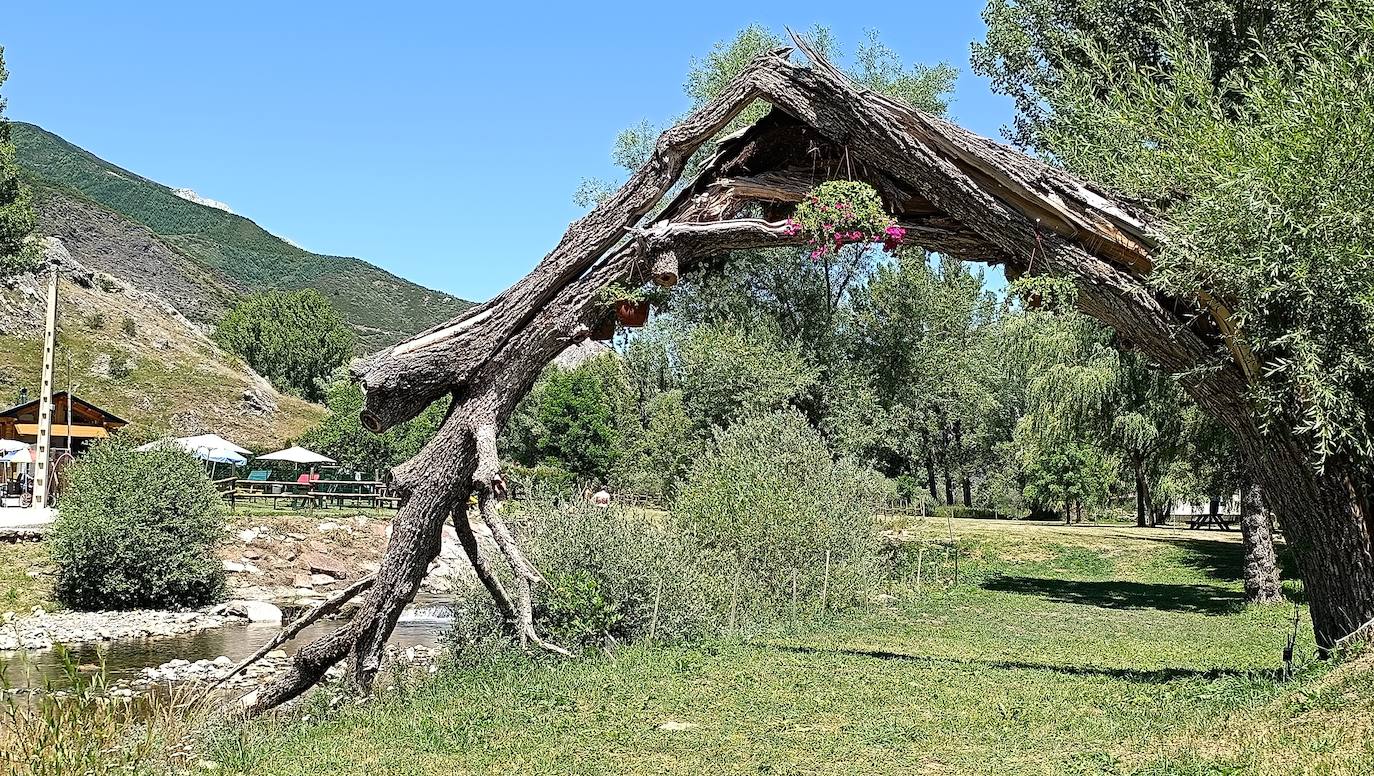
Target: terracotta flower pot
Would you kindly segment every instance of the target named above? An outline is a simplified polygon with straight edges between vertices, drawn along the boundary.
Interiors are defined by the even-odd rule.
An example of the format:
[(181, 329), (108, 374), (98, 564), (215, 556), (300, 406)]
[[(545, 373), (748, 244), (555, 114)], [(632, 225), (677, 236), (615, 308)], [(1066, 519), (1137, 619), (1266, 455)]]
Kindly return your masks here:
[(629, 327), (639, 327), (644, 325), (647, 321), (649, 313), (649, 305), (647, 301), (620, 300), (616, 306), (616, 315), (621, 323)]
[(590, 332), (591, 339), (599, 341), (608, 341), (613, 338), (615, 331), (615, 318), (607, 316), (593, 326)]

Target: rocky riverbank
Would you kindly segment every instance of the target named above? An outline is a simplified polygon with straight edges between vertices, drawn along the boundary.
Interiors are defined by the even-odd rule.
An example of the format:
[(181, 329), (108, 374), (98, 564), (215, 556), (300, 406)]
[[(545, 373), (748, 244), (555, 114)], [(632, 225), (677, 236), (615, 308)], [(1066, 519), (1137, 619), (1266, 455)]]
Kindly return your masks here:
[[(157, 666), (143, 669), (138, 678), (128, 683), (134, 690), (145, 691), (161, 686), (192, 684), (210, 684), (221, 680), (234, 670), (235, 663), (226, 656), (194, 661), (175, 659)], [(265, 685), (290, 666), (290, 658), (284, 650), (275, 650), (220, 686), (226, 689), (250, 691)], [(417, 645), (402, 649), (393, 647), (387, 649), (386, 660), (387, 665), (421, 668), (431, 673), (437, 671), (442, 649)], [(340, 663), (330, 668), (325, 676), (336, 679), (346, 670), (346, 664)]]
[(224, 606), (211, 609), (178, 612), (157, 610), (140, 610), (121, 612), (46, 612), (40, 607), (34, 608), (30, 614), (21, 616), (9, 611), (0, 616), (0, 652), (20, 650), (47, 650), (58, 644), (73, 645), (179, 635), (236, 623), (245, 623), (249, 619)]

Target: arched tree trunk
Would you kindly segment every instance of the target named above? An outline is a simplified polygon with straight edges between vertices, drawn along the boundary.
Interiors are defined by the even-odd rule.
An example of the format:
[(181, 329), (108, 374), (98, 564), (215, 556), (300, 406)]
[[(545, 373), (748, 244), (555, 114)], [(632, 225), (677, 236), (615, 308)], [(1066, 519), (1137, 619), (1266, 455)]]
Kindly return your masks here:
[[(700, 259), (738, 249), (795, 245), (801, 240), (782, 220), (820, 176), (853, 177), (873, 184), (907, 233), (908, 242), (952, 257), (1004, 264), (1010, 276), (1052, 274), (1073, 280), (1079, 307), (1181, 381), (1186, 391), (1234, 434), (1284, 530), (1304, 580), (1318, 643), (1326, 648), (1364, 633), (1374, 616), (1374, 519), (1369, 508), (1370, 483), (1356, 466), (1331, 461), (1321, 472), (1312, 466), (1303, 442), (1291, 431), (1260, 432), (1246, 398), (1261, 372), (1235, 334), (1225, 307), (1203, 292), (1189, 299), (1160, 297), (1148, 282), (1159, 232), (1148, 216), (1098, 188), (952, 124), (858, 87), (799, 40), (813, 65), (803, 67), (781, 50), (757, 57), (713, 99), (661, 135), (648, 161), (621, 189), (577, 222), (531, 273), (491, 301), (353, 367), (364, 391), (363, 423), (376, 433), (414, 417), (435, 401), (451, 395), (450, 414), (424, 450), (393, 473), (405, 497), (373, 588), (346, 626), (298, 651), (290, 670), (248, 703), (250, 713), (269, 708), (307, 690), (333, 663), (348, 657), (353, 681), (366, 689), (379, 669), (384, 644), (439, 549), (440, 528), (473, 489), (488, 498), (499, 485), (493, 435), (548, 362), (609, 314), (596, 292), (612, 283), (647, 284), (657, 258), (671, 252), (681, 273), (689, 272)], [(661, 202), (697, 150), (758, 98), (775, 107), (761, 121), (720, 142), (713, 156), (672, 202)], [(532, 589), (539, 578), (517, 552), (506, 557)], [(758, 209), (773, 221), (746, 217)]]

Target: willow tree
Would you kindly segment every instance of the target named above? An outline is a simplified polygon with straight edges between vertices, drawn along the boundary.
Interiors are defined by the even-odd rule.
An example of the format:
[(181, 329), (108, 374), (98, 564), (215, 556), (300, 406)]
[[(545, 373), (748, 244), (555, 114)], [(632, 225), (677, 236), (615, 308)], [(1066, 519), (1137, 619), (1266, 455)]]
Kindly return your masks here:
[[(516, 582), (508, 589), (473, 551), (473, 566), (518, 640), (556, 650), (534, 631), (530, 597), (543, 580), (508, 531), (496, 507), (503, 488), (496, 442), (498, 430), (548, 361), (612, 314), (599, 290), (689, 272), (704, 258), (732, 250), (798, 244), (805, 239), (785, 220), (821, 179), (856, 180), (872, 185), (911, 243), (949, 256), (1005, 265), (1012, 275), (1056, 275), (1074, 284), (1077, 304), (1167, 371), (1185, 375), (1183, 387), (1238, 439), (1300, 558), (1319, 644), (1330, 647), (1374, 619), (1374, 573), (1366, 482), (1347, 469), (1313, 467), (1309, 440), (1295, 427), (1262, 424), (1249, 397), (1265, 377), (1222, 300), (1204, 290), (1163, 292), (1150, 282), (1165, 233), (1157, 218), (1098, 187), (905, 104), (861, 88), (802, 42), (810, 67), (791, 60), (788, 48), (755, 57), (721, 92), (659, 136), (648, 159), (623, 186), (570, 226), (561, 241), (528, 275), (484, 305), (353, 366), (365, 393), (362, 421), (377, 433), (417, 415), (435, 401), (452, 396), (449, 413), (435, 436), (415, 458), (394, 469), (395, 482), (405, 497), (374, 584), (348, 624), (297, 651), (289, 670), (250, 702), (250, 711), (273, 706), (310, 687), (333, 664), (348, 657), (351, 679), (368, 688), (380, 669), (385, 642), (439, 549), (441, 527), (451, 518), (465, 548), (476, 548), (464, 506), (471, 492)], [(720, 140), (695, 177), (664, 203), (694, 153), (759, 99), (771, 106), (760, 119)]]

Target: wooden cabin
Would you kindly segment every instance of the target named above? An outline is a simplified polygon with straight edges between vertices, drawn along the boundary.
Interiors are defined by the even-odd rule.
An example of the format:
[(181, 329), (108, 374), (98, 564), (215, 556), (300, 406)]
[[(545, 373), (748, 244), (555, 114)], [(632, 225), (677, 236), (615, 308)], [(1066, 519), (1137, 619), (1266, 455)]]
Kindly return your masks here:
[[(92, 441), (105, 438), (112, 432), (127, 425), (127, 421), (77, 396), (71, 396), (65, 391), (53, 394), (52, 444), (52, 450), (64, 450), (69, 446), (68, 409), (70, 405), (70, 434), (72, 454), (80, 454)], [(36, 444), (38, 431), (39, 400), (35, 399), (0, 411), (0, 438)]]

